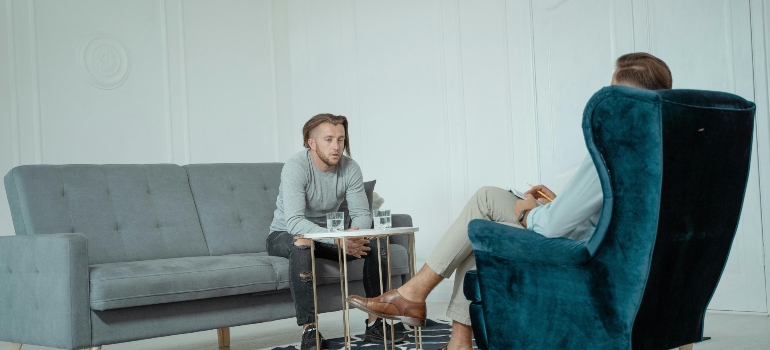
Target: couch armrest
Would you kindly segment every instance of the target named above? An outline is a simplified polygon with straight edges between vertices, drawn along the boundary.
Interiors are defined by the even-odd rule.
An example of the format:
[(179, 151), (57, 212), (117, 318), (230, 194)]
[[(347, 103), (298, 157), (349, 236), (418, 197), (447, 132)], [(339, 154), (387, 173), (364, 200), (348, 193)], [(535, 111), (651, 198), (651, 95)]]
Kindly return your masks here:
[(31, 344), (70, 349), (90, 346), (91, 332), (89, 298), (89, 273), (87, 241), (84, 235), (75, 233), (65, 233), (0, 237), (0, 340), (25, 344)]
[(468, 228), (469, 238), (475, 251), (481, 251), (505, 259), (542, 263), (546, 264), (567, 266), (580, 264), (588, 260), (590, 256), (587, 251), (584, 242), (563, 238), (548, 238), (533, 231), (528, 230), (485, 220), (475, 219), (470, 222)]
[[(391, 221), (392, 227), (409, 227), (413, 226), (413, 224), (411, 216), (407, 214), (392, 214), (391, 217), (392, 223)], [(407, 235), (397, 235), (390, 237), (391, 244), (398, 244), (404, 247), (408, 247), (408, 240)]]

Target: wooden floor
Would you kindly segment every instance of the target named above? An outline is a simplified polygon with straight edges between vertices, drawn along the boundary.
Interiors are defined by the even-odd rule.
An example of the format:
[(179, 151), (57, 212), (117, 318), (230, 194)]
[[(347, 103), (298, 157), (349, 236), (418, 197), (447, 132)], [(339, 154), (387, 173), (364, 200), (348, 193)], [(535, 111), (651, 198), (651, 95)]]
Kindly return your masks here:
[[(754, 349), (770, 350), (770, 317), (754, 315), (738, 314), (708, 313), (706, 318), (705, 335), (713, 338), (695, 345), (693, 349), (700, 350)], [(270, 348), (300, 341), (300, 331), (293, 319), (287, 319), (262, 324), (237, 327), (231, 328), (231, 350), (250, 350)], [(102, 350), (152, 350), (156, 349), (173, 350), (218, 350), (217, 335), (215, 330), (105, 346)], [(320, 327), (325, 337), (337, 337), (342, 335), (342, 318), (340, 312), (321, 314)], [(351, 312), (351, 331), (358, 333), (363, 332), (365, 315), (354, 308)], [(429, 318), (443, 318), (448, 303), (428, 303)], [(24, 350), (51, 350), (51, 348), (29, 345), (22, 348)], [(0, 342), (0, 350), (8, 349), (8, 343)]]

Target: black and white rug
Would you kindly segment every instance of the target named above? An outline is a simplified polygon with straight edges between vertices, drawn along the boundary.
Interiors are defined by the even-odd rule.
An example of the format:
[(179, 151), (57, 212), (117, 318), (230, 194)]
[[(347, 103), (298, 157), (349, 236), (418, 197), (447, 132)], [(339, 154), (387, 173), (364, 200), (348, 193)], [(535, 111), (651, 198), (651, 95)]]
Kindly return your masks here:
[[(426, 326), (422, 328), (423, 350), (436, 350), (440, 347), (448, 343), (451, 331), (451, 323), (447, 320), (434, 320), (428, 319)], [(363, 342), (363, 334), (359, 334), (352, 336), (352, 349), (356, 350), (361, 349), (383, 349), (383, 343), (367, 343)], [(401, 350), (414, 349), (414, 333), (411, 328), (400, 323), (396, 323), (396, 327), (406, 331), (408, 337), (406, 341), (400, 344), (396, 344), (395, 349)], [(344, 337), (327, 339), (331, 350), (344, 349)], [(297, 350), (301, 347), (299, 343), (272, 348), (271, 350)], [(390, 348), (390, 343), (387, 347)]]

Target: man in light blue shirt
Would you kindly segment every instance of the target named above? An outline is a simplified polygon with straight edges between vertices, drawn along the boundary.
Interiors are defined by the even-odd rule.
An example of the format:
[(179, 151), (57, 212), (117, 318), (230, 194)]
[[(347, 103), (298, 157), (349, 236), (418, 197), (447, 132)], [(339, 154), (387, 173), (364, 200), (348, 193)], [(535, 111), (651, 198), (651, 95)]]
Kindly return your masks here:
[[(514, 208), (514, 214), (521, 225), (546, 237), (552, 238), (559, 237), (577, 240), (588, 240), (595, 230), (600, 215), (603, 199), (600, 181), (592, 160), (590, 156), (586, 156), (575, 174), (568, 183), (559, 201), (555, 201), (556, 194), (545, 186), (541, 185), (535, 186), (526, 192), (528, 200), (518, 200)], [(534, 203), (529, 198), (530, 196), (545, 205), (531, 207)], [(539, 192), (554, 200), (552, 203)]]
[[(444, 278), (448, 278), (456, 271), (453, 294), (446, 314), (453, 320), (451, 342), (440, 349), (472, 349), (472, 332), (468, 301), (463, 294), (463, 282), (466, 271), (475, 269), (475, 260), (467, 231), (468, 223), (474, 219), (483, 219), (528, 229), (549, 238), (561, 237), (577, 240), (588, 240), (594, 232), (601, 210), (603, 199), (600, 181), (592, 160), (587, 156), (574, 176), (565, 187), (564, 193), (557, 198), (556, 194), (543, 185), (535, 186), (524, 194), (526, 199), (520, 199), (508, 191), (495, 187), (484, 187), (479, 189), (444, 235), (438, 245), (417, 275), (396, 290), (390, 291), (374, 298), (362, 298), (354, 295), (349, 298), (351, 305), (365, 311), (385, 318), (396, 319), (411, 325), (422, 325), (425, 321), (425, 300), (432, 289), (436, 287)], [(646, 53), (631, 53), (618, 58), (611, 83), (653, 90), (670, 89), (672, 85), (671, 73), (663, 61)]]

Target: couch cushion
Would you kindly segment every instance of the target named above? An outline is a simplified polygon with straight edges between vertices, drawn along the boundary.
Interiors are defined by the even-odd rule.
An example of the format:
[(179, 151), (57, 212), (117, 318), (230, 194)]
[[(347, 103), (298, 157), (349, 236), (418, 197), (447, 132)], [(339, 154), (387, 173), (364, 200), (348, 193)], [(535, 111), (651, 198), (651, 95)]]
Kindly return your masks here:
[(209, 254), (201, 228), (185, 170), (181, 166), (170, 164), (155, 164), (151, 165), (27, 165), (14, 168), (5, 177), (6, 190), (12, 192), (9, 201), (17, 234), (82, 233), (88, 238), (89, 263), (94, 264), (205, 255)]
[[(253, 253), (218, 256), (209, 256), (101, 264), (90, 266), (91, 308), (98, 311), (137, 306), (184, 301), (241, 294), (276, 291), (289, 289), (289, 259), (268, 256), (267, 253)], [(339, 270), (337, 261), (317, 259), (316, 270), (319, 285), (339, 282)], [(400, 245), (391, 244), (391, 270), (393, 277), (409, 273), (406, 249)], [(363, 258), (348, 262), (349, 281), (357, 281), (363, 278)]]
[(91, 265), (90, 270), (90, 300), (91, 308), (99, 311), (120, 308), (199, 299), (276, 290), (288, 288), (288, 260), (280, 257), (271, 257), (264, 253), (220, 256), (207, 256)]
[(211, 255), (266, 252), (265, 243), (276, 206), (282, 163), (251, 164), (194, 164), (185, 166), (190, 180), (190, 185), (208, 246)]

